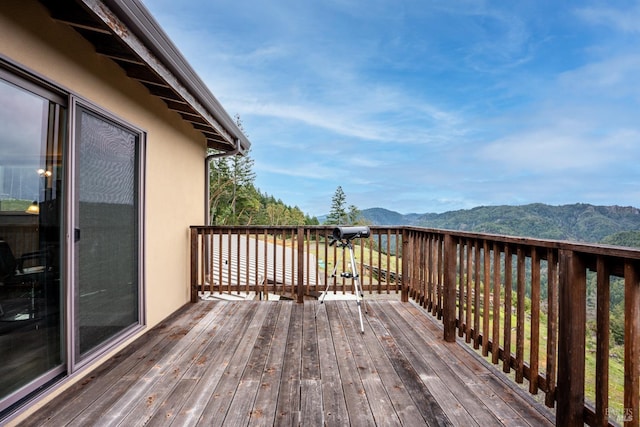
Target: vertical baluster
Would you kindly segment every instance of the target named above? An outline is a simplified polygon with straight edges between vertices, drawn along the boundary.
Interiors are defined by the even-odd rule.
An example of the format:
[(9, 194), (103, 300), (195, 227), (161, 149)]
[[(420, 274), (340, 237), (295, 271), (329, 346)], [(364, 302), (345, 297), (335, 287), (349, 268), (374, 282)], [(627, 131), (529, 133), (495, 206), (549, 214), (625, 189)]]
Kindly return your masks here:
[(433, 263), (431, 267), (432, 286), (432, 290), (433, 296), (431, 300), (431, 312), (434, 316), (438, 315), (439, 304), (440, 290), (438, 285), (440, 280), (439, 276), (440, 272), (439, 266), (440, 264), (440, 242), (439, 237), (434, 234), (431, 235), (433, 250)]
[[(294, 265), (297, 265), (297, 303), (303, 303), (304, 299), (305, 273), (305, 247), (304, 243), (305, 239), (305, 233), (303, 227), (297, 227), (297, 263)], [(293, 239), (293, 233), (292, 235), (292, 241)]]
[(380, 231), (379, 231), (377, 235), (378, 243), (377, 245), (378, 249), (378, 258), (377, 262), (378, 272), (378, 282), (377, 293), (381, 292), (382, 284), (382, 277), (384, 274), (383, 270), (382, 257), (382, 235)]
[(504, 306), (504, 312), (503, 345), (503, 372), (508, 373), (510, 372), (511, 362), (511, 345), (512, 291), (513, 280), (512, 273), (512, 266), (513, 261), (512, 256), (512, 250), (510, 245), (506, 243), (504, 254), (504, 275), (505, 279)]
[[(191, 289), (190, 302), (194, 303), (198, 302), (198, 267), (200, 263), (198, 257), (202, 259), (202, 255), (199, 257), (198, 242), (199, 230), (193, 227), (190, 231), (190, 250), (191, 264), (190, 269)], [(204, 283), (203, 277), (200, 282)]]
[(252, 286), (250, 280), (250, 235), (250, 231), (247, 227), (245, 230), (244, 237), (245, 237), (244, 260), (243, 262), (245, 274), (245, 286), (247, 294), (252, 291), (256, 291), (255, 287)]
[(236, 251), (231, 252), (235, 255), (236, 270), (237, 294), (240, 295), (241, 293), (241, 270), (242, 248), (239, 230), (238, 232), (236, 229), (235, 235), (236, 245), (235, 243)]
[(432, 235), (428, 233), (425, 237), (425, 243), (427, 248), (426, 253), (427, 258), (425, 265), (426, 269), (425, 273), (426, 281), (426, 296), (425, 305), (426, 310), (431, 311), (433, 310), (433, 275), (433, 260), (435, 256), (434, 251), (434, 245), (432, 241)]
[(262, 257), (263, 265), (263, 278), (264, 288), (267, 294), (270, 292), (268, 286), (268, 233), (265, 227), (263, 234), (263, 252)]
[(274, 228), (272, 238), (273, 239), (272, 246), (272, 267), (273, 289), (273, 293), (278, 293), (278, 286), (277, 263), (277, 244), (276, 239), (278, 231)]
[(266, 295), (264, 293), (263, 283), (260, 283), (259, 256), (259, 238), (257, 230), (253, 233), (254, 249), (253, 259), (254, 265), (254, 275), (253, 282), (255, 286), (256, 290), (260, 295), (260, 299), (264, 298), (267, 299)]
[(426, 239), (425, 244), (427, 245), (427, 249), (426, 253), (427, 259), (425, 265), (426, 269), (425, 273), (426, 281), (426, 294), (425, 309), (433, 314), (433, 303), (435, 294), (434, 285), (433, 286), (434, 280), (434, 267), (436, 255), (435, 254), (435, 245), (433, 241), (433, 235), (429, 233), (425, 237)]
[(324, 256), (324, 264), (325, 266), (323, 276), (323, 291), (327, 286), (329, 278), (330, 265), (328, 257), (329, 253), (329, 241), (327, 231), (327, 229), (323, 229), (323, 236), (324, 242), (323, 246)]
[(458, 281), (457, 286), (459, 290), (458, 299), (458, 336), (463, 338), (464, 330), (463, 326), (464, 322), (464, 312), (465, 292), (466, 288), (465, 288), (463, 279), (465, 271), (465, 246), (461, 238), (459, 244), (458, 258), (459, 268), (458, 277)]
[(529, 392), (536, 395), (538, 391), (539, 355), (540, 338), (539, 335), (540, 313), (540, 261), (537, 249), (534, 247), (531, 248), (531, 329), (530, 352), (530, 367)]
[(475, 239), (474, 246), (474, 348), (477, 350), (480, 346), (480, 317), (481, 295), (480, 263), (480, 250), (479, 241)]
[[(334, 245), (333, 246), (333, 263), (334, 267), (338, 266), (338, 269), (336, 269), (336, 275), (341, 267), (338, 264), (339, 261), (338, 256), (338, 245), (336, 244)], [(333, 292), (334, 294), (338, 292), (338, 276), (333, 277)]]
[[(411, 257), (411, 264), (409, 267), (411, 271), (407, 271), (407, 274), (412, 274), (412, 295), (418, 295), (418, 301), (422, 307), (426, 308), (427, 286), (428, 281), (427, 276), (428, 266), (427, 268), (428, 249), (426, 245), (426, 234), (411, 232), (409, 240), (409, 246), (408, 250), (413, 254)], [(403, 272), (404, 270), (404, 261), (403, 263)], [(416, 282), (416, 277), (418, 281)], [(421, 279), (423, 283), (420, 282)]]
[(499, 360), (500, 327), (500, 310), (501, 278), (500, 263), (501, 253), (497, 242), (494, 242), (493, 249), (493, 303), (492, 324), (493, 328), (492, 333), (492, 363), (498, 364)]
[[(305, 283), (307, 287), (309, 293), (313, 292), (315, 295), (316, 291), (317, 282), (316, 284), (317, 276), (317, 272), (315, 277), (311, 281), (311, 272), (313, 271), (318, 272), (318, 258), (316, 254), (314, 264), (313, 270), (311, 267), (311, 240), (311, 229), (305, 229), (305, 250), (304, 248), (305, 255)], [(313, 253), (317, 254), (317, 250)]]
[(608, 265), (602, 256), (598, 256), (596, 269), (597, 271), (597, 332), (596, 355), (596, 424), (602, 426), (608, 425), (608, 405), (609, 401), (608, 397), (609, 379), (609, 341), (610, 337), (609, 328), (610, 300), (610, 282)]
[(413, 248), (414, 246), (413, 253), (417, 250), (421, 251), (422, 254), (420, 258), (412, 257), (413, 263), (412, 269), (418, 268), (420, 280), (423, 281), (418, 288), (419, 292), (421, 293), (419, 302), (422, 307), (427, 308), (428, 282), (428, 270), (429, 248), (427, 244), (428, 238), (426, 233), (417, 234), (412, 232), (413, 237), (411, 240)]
[(490, 329), (490, 302), (491, 300), (490, 295), (491, 277), (490, 270), (491, 256), (489, 248), (488, 241), (485, 240), (483, 244), (483, 290), (484, 288), (483, 297), (483, 319), (482, 342), (482, 354), (484, 357), (488, 356)]
[(457, 241), (449, 234), (444, 235), (444, 259), (443, 282), (443, 305), (442, 314), (444, 330), (444, 339), (448, 342), (455, 342), (456, 338), (455, 330), (456, 328), (456, 269)]
[(437, 296), (436, 313), (438, 319), (442, 319), (442, 310), (443, 302), (442, 298), (443, 286), (443, 279), (445, 266), (444, 265), (444, 239), (438, 236), (436, 239), (438, 245), (438, 249), (437, 253), (438, 257), (437, 262), (437, 279), (436, 284)]
[(546, 368), (547, 390), (545, 398), (545, 404), (549, 407), (553, 407), (555, 403), (556, 380), (557, 358), (557, 342), (558, 320), (558, 262), (555, 250), (549, 248), (547, 257), (548, 275), (548, 305), (547, 338), (547, 364)]
[(200, 237), (202, 246), (202, 271), (201, 292), (204, 293), (207, 283), (209, 284), (209, 292), (213, 292), (213, 284), (215, 280), (214, 275), (213, 245), (214, 239), (213, 228), (203, 229)]
[[(360, 263), (360, 285), (362, 288), (362, 292), (364, 292), (365, 284), (366, 281), (364, 279), (365, 272), (364, 265), (364, 248), (366, 245), (367, 240), (361, 237), (360, 242), (360, 258), (359, 256), (358, 260)], [(371, 291), (371, 287), (368, 287), (369, 293), (373, 293)]]
[(200, 292), (204, 294), (205, 289), (206, 291), (207, 277), (207, 264), (209, 261), (207, 258), (206, 245), (206, 241), (205, 237), (208, 231), (209, 230), (203, 229), (201, 232), (199, 231), (196, 237), (197, 241), (196, 245), (198, 253), (198, 258), (199, 260), (198, 265), (200, 280), (199, 278), (200, 286)]
[(473, 250), (472, 241), (467, 239), (465, 242), (466, 248), (466, 277), (465, 281), (466, 289), (466, 306), (465, 329), (465, 342), (470, 344), (472, 337), (472, 306), (473, 302), (472, 299), (473, 295), (472, 288), (472, 262)]
[(402, 272), (400, 284), (401, 288), (401, 302), (408, 302), (409, 294), (407, 287), (408, 287), (407, 278), (409, 274), (408, 269), (408, 252), (410, 251), (408, 247), (409, 243), (409, 232), (403, 230), (401, 235), (402, 249)]
[[(294, 288), (294, 277), (295, 277), (293, 264), (294, 258), (294, 243), (293, 232), (291, 239), (291, 255), (289, 259), (286, 256), (287, 243), (288, 235), (287, 230), (283, 228), (282, 239), (282, 280), (283, 286), (285, 289), (288, 282), (290, 286), (290, 290), (289, 292), (292, 299), (295, 295)], [(287, 267), (288, 263), (288, 259), (290, 263), (290, 268)], [(290, 278), (287, 277), (287, 272), (289, 272)]]
[(396, 278), (394, 282), (395, 289), (396, 295), (400, 291), (399, 287), (401, 275), (402, 274), (401, 269), (400, 262), (400, 258), (402, 254), (402, 237), (399, 229), (395, 229), (395, 264)]
[(390, 231), (388, 228), (386, 231), (387, 242), (386, 247), (386, 280), (385, 287), (386, 293), (389, 293), (391, 277), (392, 272), (391, 271), (390, 257), (391, 251), (391, 238)]
[(369, 270), (368, 279), (369, 289), (373, 291), (373, 281), (374, 273), (375, 269), (373, 260), (373, 256), (374, 238), (373, 233), (368, 239), (368, 250)]
[(516, 323), (516, 373), (515, 378), (517, 383), (522, 383), (524, 379), (524, 344), (525, 338), (524, 334), (525, 328), (525, 256), (522, 247), (517, 247), (517, 288)]

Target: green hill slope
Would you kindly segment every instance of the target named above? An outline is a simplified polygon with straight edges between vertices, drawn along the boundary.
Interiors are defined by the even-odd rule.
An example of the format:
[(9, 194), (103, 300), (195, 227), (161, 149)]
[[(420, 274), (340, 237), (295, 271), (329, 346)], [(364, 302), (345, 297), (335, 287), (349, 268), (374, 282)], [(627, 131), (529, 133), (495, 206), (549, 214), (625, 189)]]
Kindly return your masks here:
[(625, 246), (640, 246), (640, 209), (633, 207), (609, 206), (598, 206), (587, 204), (576, 204), (555, 206), (537, 203), (520, 206), (483, 206), (465, 210), (452, 211), (439, 214), (405, 215), (379, 208), (362, 210), (362, 215), (374, 225), (413, 225), (434, 228), (539, 238), (613, 244)]

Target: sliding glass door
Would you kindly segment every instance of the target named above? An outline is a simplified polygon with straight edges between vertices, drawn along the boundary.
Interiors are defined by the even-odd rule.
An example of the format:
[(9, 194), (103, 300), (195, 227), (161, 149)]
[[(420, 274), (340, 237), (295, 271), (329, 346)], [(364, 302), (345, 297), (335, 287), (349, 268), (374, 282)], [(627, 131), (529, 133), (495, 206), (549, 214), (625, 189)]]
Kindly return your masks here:
[(63, 152), (67, 116), (66, 99), (5, 71), (0, 68), (0, 173), (0, 411), (14, 404), (34, 389), (51, 380), (65, 371), (62, 290), (62, 222), (64, 177)]
[(0, 419), (42, 388), (77, 371), (143, 326), (142, 257), (142, 191), (144, 140), (142, 131), (68, 93), (57, 90), (51, 85), (0, 61), (0, 228)]
[(76, 108), (75, 157), (75, 207), (74, 234), (75, 240), (74, 339), (74, 359), (79, 362), (107, 341), (127, 330), (140, 324), (139, 239), (139, 219), (140, 133), (126, 127), (105, 116), (83, 107)]

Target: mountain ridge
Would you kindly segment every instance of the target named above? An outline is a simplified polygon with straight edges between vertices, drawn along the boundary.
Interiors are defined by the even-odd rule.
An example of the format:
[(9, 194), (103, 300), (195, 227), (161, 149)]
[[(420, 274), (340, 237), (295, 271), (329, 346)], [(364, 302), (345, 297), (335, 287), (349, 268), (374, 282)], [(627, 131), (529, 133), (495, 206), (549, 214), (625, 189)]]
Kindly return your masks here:
[(554, 206), (541, 203), (534, 203), (525, 205), (507, 205), (483, 206), (440, 213), (417, 213), (403, 214), (383, 208), (370, 208), (361, 211), (361, 217), (372, 225), (403, 226), (418, 226), (432, 228), (538, 238), (545, 239), (564, 240), (597, 243), (603, 242), (625, 246), (637, 241), (640, 237), (640, 209), (630, 206), (602, 206), (580, 203)]

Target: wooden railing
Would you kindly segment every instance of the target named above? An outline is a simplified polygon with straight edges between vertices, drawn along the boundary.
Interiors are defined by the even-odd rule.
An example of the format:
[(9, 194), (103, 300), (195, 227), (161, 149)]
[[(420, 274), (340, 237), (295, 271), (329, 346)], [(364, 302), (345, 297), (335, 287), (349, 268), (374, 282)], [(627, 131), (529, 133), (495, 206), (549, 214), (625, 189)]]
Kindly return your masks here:
[[(238, 294), (254, 292), (266, 298), (270, 294), (296, 299), (301, 302), (306, 298), (317, 298), (329, 286), (329, 293), (353, 293), (353, 280), (341, 276), (341, 273), (351, 271), (349, 255), (335, 245), (330, 245), (333, 227), (285, 227), (191, 227), (191, 236), (192, 301), (196, 301), (199, 295), (211, 292), (233, 293)], [(401, 246), (401, 230), (397, 228), (374, 227), (370, 238), (354, 240), (354, 251), (361, 286), (366, 293), (395, 293), (400, 291), (400, 258), (393, 254), (396, 246)], [(331, 276), (335, 268), (335, 277)]]
[[(355, 246), (360, 281), (367, 293), (401, 293), (403, 302), (410, 297), (443, 322), (445, 341), (460, 339), (512, 376), (515, 382), (528, 385), (530, 394), (544, 393), (545, 405), (556, 408), (557, 425), (615, 425), (619, 422), (638, 427), (640, 416), (640, 250), (604, 246), (409, 227), (371, 227), (372, 236)], [(339, 273), (349, 268), (337, 248), (328, 244), (333, 227), (191, 227), (192, 302), (205, 292), (257, 292), (264, 296), (270, 292), (287, 295), (301, 302), (310, 297), (317, 297), (329, 283), (330, 293), (353, 292), (352, 280), (330, 276), (337, 261)], [(617, 373), (610, 362), (611, 320), (609, 303), (611, 284), (616, 280), (624, 282), (624, 359), (622, 373)], [(587, 283), (595, 283), (597, 311), (593, 320), (587, 318)], [(621, 376), (621, 398), (613, 395), (609, 389), (614, 377)], [(585, 392), (585, 382), (596, 385)]]

